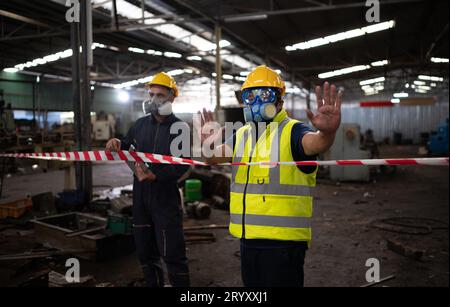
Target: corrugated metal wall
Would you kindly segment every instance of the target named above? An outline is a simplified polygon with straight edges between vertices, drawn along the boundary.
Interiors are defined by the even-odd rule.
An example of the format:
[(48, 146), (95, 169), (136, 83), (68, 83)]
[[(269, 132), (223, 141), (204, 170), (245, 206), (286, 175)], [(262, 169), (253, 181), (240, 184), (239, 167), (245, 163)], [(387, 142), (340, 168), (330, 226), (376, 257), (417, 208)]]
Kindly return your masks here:
[(449, 116), (449, 104), (437, 104), (433, 106), (395, 106), (391, 108), (384, 107), (378, 108), (362, 108), (358, 106), (347, 106), (343, 105), (342, 112), (342, 123), (358, 123), (363, 134), (368, 128), (373, 130), (376, 141), (381, 141), (385, 138), (389, 137), (392, 142), (394, 132), (402, 133), (402, 139), (412, 139), (414, 143), (419, 143), (420, 139), (420, 133), (425, 132), (436, 131), (437, 126), (445, 121)]

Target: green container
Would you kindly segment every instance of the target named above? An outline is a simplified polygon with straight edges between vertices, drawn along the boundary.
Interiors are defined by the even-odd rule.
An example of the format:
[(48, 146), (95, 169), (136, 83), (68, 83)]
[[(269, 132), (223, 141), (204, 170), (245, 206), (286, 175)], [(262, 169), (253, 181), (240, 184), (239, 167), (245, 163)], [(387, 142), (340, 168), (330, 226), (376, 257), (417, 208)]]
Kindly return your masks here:
[(112, 216), (108, 216), (107, 225), (107, 229), (116, 234), (131, 234), (132, 232), (132, 218), (128, 216), (114, 216), (110, 215)]
[(200, 180), (196, 179), (189, 179), (185, 181), (185, 202), (190, 202), (195, 201), (202, 200), (202, 183)]

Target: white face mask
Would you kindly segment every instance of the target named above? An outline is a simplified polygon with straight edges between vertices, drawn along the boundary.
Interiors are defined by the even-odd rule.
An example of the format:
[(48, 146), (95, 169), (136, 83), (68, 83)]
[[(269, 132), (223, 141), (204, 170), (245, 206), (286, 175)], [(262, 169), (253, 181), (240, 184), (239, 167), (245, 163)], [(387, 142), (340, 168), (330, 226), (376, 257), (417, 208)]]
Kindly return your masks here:
[(145, 101), (142, 104), (144, 114), (151, 114), (149, 113), (165, 116), (172, 114), (172, 103), (168, 100), (159, 98), (155, 96)]
[(165, 102), (165, 103), (160, 106), (159, 105), (158, 111), (159, 115), (166, 116), (172, 114), (172, 103), (168, 101)]

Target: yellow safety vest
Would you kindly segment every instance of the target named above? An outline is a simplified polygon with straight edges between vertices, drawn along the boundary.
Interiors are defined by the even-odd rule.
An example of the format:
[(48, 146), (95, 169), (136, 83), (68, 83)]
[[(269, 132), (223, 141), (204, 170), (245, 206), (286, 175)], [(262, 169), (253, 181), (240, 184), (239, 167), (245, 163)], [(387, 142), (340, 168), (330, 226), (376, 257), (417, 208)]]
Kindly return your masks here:
[[(296, 165), (281, 165), (277, 166), (261, 165), (238, 165), (232, 167), (232, 181), (230, 190), (230, 232), (234, 237), (250, 239), (264, 239), (298, 241), (311, 241), (312, 192), (316, 184), (317, 167), (312, 174), (303, 173)], [(257, 140), (256, 145), (252, 140), (256, 139), (255, 129), (248, 124), (239, 129), (236, 133), (236, 143), (233, 155), (233, 162), (255, 162), (294, 161), (291, 150), (291, 134), (293, 125), (299, 121), (288, 118), (284, 109), (277, 114), (272, 123), (268, 124), (266, 129)]]

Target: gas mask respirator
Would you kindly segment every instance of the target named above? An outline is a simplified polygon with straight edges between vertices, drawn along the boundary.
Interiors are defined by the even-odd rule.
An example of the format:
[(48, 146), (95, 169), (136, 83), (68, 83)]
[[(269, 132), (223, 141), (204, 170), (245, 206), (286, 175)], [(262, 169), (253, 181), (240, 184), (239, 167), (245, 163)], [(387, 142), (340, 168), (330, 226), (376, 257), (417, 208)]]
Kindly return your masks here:
[(276, 107), (277, 95), (274, 89), (268, 88), (251, 88), (249, 89), (245, 89), (242, 93), (242, 99), (245, 105), (244, 110), (244, 118), (246, 122), (261, 122), (268, 121), (272, 120), (275, 116), (277, 112)]
[(172, 114), (172, 104), (170, 100), (168, 98), (164, 97), (159, 97), (155, 95), (149, 99), (144, 101), (142, 104), (143, 111), (145, 115), (151, 114), (165, 116)]

